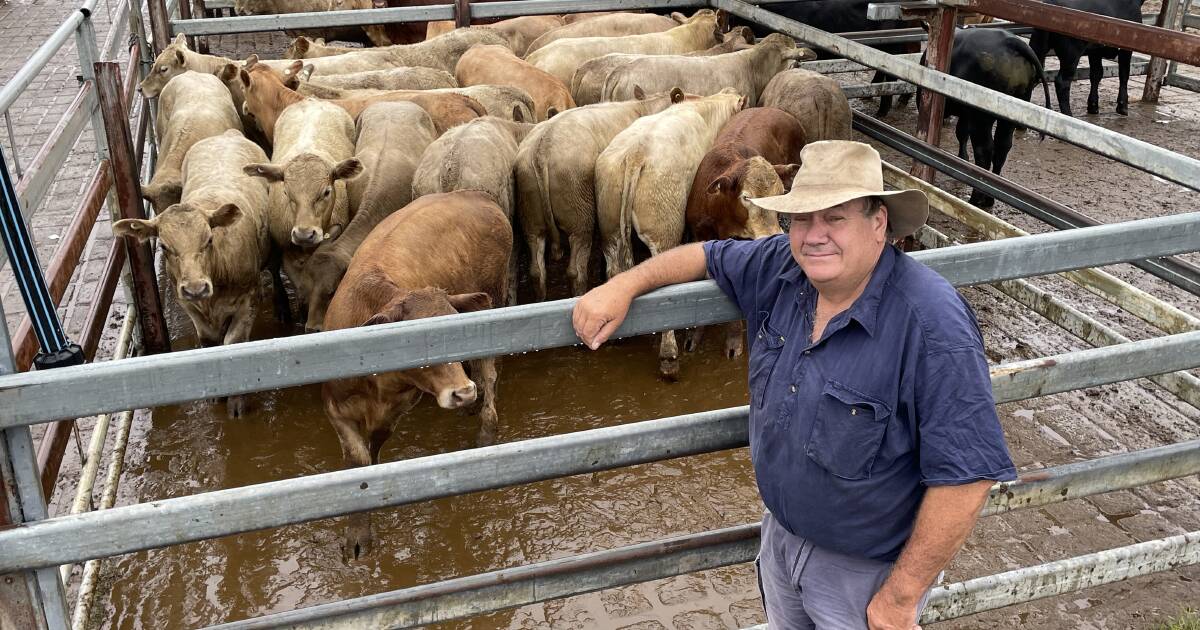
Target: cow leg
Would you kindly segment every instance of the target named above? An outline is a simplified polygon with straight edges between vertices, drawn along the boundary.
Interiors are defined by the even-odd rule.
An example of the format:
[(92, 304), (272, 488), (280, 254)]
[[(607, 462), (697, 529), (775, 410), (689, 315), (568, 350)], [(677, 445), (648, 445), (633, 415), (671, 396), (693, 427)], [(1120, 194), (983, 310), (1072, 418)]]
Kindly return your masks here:
[[(966, 116), (971, 118), (970, 127), (971, 142), (976, 164), (986, 170), (990, 170), (993, 154), (992, 128), (995, 122), (994, 118), (975, 111)], [(977, 190), (973, 190), (970, 199), (971, 204), (981, 208), (987, 208), (993, 205), (995, 199)]]
[[(514, 247), (509, 255), (509, 259), (507, 275), (507, 306), (514, 306), (518, 304), (518, 298), (517, 294), (518, 286), (518, 266), (517, 253), (518, 247)], [(533, 265), (532, 260), (530, 265), (531, 269)]]
[(725, 353), (726, 357), (730, 359), (735, 359), (741, 356), (744, 352), (745, 338), (745, 320), (737, 320), (726, 324)]
[(1088, 53), (1090, 87), (1087, 105), (1087, 112), (1094, 115), (1099, 113), (1099, 88), (1100, 82), (1103, 77), (1103, 57), (1097, 52)]
[(294, 323), (286, 289), (281, 275), (282, 256), (277, 248), (272, 247), (268, 262), (268, 266), (272, 279), (274, 316), (277, 320), (286, 324)]
[(1062, 45), (1058, 51), (1060, 64), (1059, 72), (1055, 80), (1055, 89), (1061, 113), (1069, 116), (1073, 115), (1070, 103), (1070, 90), (1081, 54), (1080, 46), (1076, 45)]
[[(884, 95), (879, 97), (879, 103), (875, 117), (882, 119), (889, 113), (892, 106), (892, 95)], [(873, 76), (871, 84), (883, 83), (891, 78), (881, 71), (876, 71)]]
[[(542, 233), (537, 233), (532, 230), (527, 230), (525, 236), (530, 258), (529, 272), (533, 282), (537, 301), (546, 301), (546, 264), (545, 253), (546, 235)], [(515, 283), (517, 276), (513, 276), (509, 281)]]
[[(372, 447), (357, 425), (330, 420), (338, 434), (345, 464), (348, 468), (352, 467), (369, 466), (372, 462)], [(343, 549), (343, 559), (348, 564), (366, 556), (370, 552), (373, 538), (369, 512), (348, 515)]]
[(959, 145), (958, 157), (965, 161), (970, 159), (967, 148), (968, 143), (970, 136), (970, 117), (965, 115), (960, 115), (956, 124), (955, 134)]
[[(660, 374), (666, 379), (672, 381), (677, 380), (680, 371), (679, 360), (679, 349), (675, 333), (672, 329), (661, 333), (659, 355)], [(674, 243), (660, 243), (655, 239), (639, 232), (639, 236), (648, 247), (653, 257), (673, 247), (678, 244), (678, 237)]]
[(1117, 99), (1116, 111), (1119, 115), (1128, 116), (1128, 85), (1130, 73), (1130, 68), (1132, 56), (1132, 52), (1127, 50), (1119, 50), (1117, 58), (1118, 59), (1119, 81), (1119, 91)]
[(994, 142), (992, 160), (992, 170), (995, 174), (1000, 175), (1003, 166), (1012, 147), (1015, 126), (1012, 122), (1001, 119), (997, 121), (994, 137)]
[(569, 233), (569, 240), (570, 254), (567, 273), (571, 283), (573, 294), (578, 297), (587, 292), (589, 277), (589, 266), (592, 244), (592, 233), (589, 229), (586, 233)]
[(478, 414), (481, 420), (481, 425), (478, 440), (478, 446), (488, 446), (495, 443), (498, 435), (498, 416), (495, 405), (498, 372), (494, 358), (471, 361), (470, 367), (482, 399)]
[[(228, 329), (223, 340), (224, 345), (236, 344), (249, 340), (255, 316), (257, 301), (252, 294), (246, 296), (233, 315)], [(226, 409), (228, 418), (239, 418), (245, 416), (248, 409), (248, 397), (244, 395), (237, 395), (226, 398)]]
[(700, 347), (705, 331), (706, 327), (700, 326), (688, 331), (685, 335), (684, 350), (689, 353), (695, 352)]

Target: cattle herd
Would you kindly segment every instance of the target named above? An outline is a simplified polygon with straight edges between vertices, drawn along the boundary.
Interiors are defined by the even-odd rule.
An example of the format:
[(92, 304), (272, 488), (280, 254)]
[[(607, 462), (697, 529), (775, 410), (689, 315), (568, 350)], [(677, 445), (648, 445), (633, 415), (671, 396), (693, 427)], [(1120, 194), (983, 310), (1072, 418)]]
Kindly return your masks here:
[[(263, 270), (271, 272), (276, 316), (289, 321), (293, 316), (285, 282), (290, 284), (306, 331), (334, 330), (486, 309), (516, 303), (517, 246), (528, 252), (527, 274), (538, 300), (546, 299), (547, 259), (568, 255), (566, 273), (574, 295), (587, 290), (594, 240), (610, 277), (634, 264), (634, 236), (654, 255), (691, 239), (756, 238), (781, 232), (777, 217), (746, 199), (786, 192), (806, 142), (850, 138), (851, 108), (835, 80), (794, 66), (816, 55), (780, 33), (756, 33), (705, 8), (692, 14), (613, 13), (523, 17), (468, 28), (429, 22), (425, 40), (398, 44), (377, 26), (364, 31), (376, 48), (342, 48), (299, 34), (283, 59), (230, 59), (194, 52), (180, 35), (162, 51), (139, 89), (157, 100), (158, 164), (142, 191), (155, 210), (153, 219), (117, 221), (113, 233), (158, 241), (177, 301), (193, 323), (203, 347), (247, 340), (257, 312)], [(460, 363), (330, 382), (322, 390), (326, 412), (339, 436), (347, 466), (375, 464), (394, 420), (427, 392), (442, 408), (471, 410), (481, 416), (481, 444), (496, 438), (496, 365), (489, 358), (469, 364), (471, 378)], [(1040, 59), (1007, 37), (1012, 66), (990, 65), (1026, 100), (1041, 75)], [(355, 517), (347, 533), (346, 556), (365, 554), (371, 537), (366, 517)], [(660, 372), (673, 379), (680, 368), (675, 334), (666, 332), (659, 347)], [(992, 142), (959, 112), (963, 157), (968, 136), (979, 161)], [(725, 344), (731, 358), (742, 353), (742, 332), (731, 326)], [(247, 412), (244, 397), (230, 397), (226, 411), (234, 418)], [(998, 173), (1008, 146), (998, 146), (987, 164)], [(238, 2), (241, 13), (255, 13), (250, 1)], [(997, 46), (984, 42), (981, 54), (995, 54)], [(1015, 82), (1021, 62), (1032, 68)]]

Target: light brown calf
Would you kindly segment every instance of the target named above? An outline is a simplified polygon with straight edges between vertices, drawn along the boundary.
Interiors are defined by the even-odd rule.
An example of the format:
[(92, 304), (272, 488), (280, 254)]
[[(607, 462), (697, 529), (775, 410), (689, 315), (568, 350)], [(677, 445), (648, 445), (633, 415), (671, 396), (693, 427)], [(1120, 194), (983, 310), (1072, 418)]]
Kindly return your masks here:
[[(512, 244), (510, 227), (501, 209), (484, 192), (462, 191), (421, 197), (381, 222), (359, 247), (329, 307), (325, 321), (326, 331), (381, 324), (487, 309), (500, 302), (506, 293), (508, 260)], [(379, 451), (390, 436), (397, 419), (414, 406), (424, 392), (435, 398), (440, 408), (452, 409), (477, 404), (481, 418), (480, 444), (490, 444), (495, 440), (498, 422), (495, 407), (496, 367), (494, 358), (471, 362), (473, 381), (468, 379), (460, 362), (325, 383), (322, 393), (326, 414), (339, 435), (346, 466), (363, 466), (379, 463)], [(372, 538), (368, 514), (349, 516), (344, 553), (348, 560), (368, 554)]]
[[(263, 150), (233, 129), (222, 134), (195, 142), (183, 164), (183, 194), (181, 203), (173, 205), (149, 220), (127, 219), (113, 223), (113, 234), (123, 236), (133, 236), (141, 240), (157, 237), (178, 301), (195, 327), (201, 346), (227, 345), (248, 340), (254, 320), (260, 287), (260, 273), (267, 264), (270, 248), (266, 217), (267, 189), (263, 181), (243, 174), (244, 166), (266, 160)], [(227, 412), (232, 417), (240, 417), (246, 410), (245, 399), (239, 395), (227, 399)]]
[(463, 86), (488, 85), (501, 85), (514, 87), (523, 90), (534, 100), (534, 121), (539, 122), (546, 120), (557, 113), (572, 108), (575, 104), (566, 86), (562, 81), (517, 57), (505, 46), (484, 45), (471, 48), (461, 58), (455, 70), (456, 79)]

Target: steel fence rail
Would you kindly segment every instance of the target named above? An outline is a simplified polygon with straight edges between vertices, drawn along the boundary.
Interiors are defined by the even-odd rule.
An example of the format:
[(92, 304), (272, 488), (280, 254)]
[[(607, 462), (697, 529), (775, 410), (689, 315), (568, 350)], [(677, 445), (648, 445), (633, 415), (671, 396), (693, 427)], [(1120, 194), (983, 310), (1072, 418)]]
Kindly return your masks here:
[[(139, 504), (99, 512), (60, 517), (0, 533), (0, 573), (18, 569), (49, 566), (182, 543), (543, 480), (746, 446), (748, 407), (737, 407), (493, 446)], [(992, 371), (993, 394), (998, 404), (1200, 366), (1200, 331), (996, 366)]]
[(62, 46), (72, 40), (77, 28), (94, 9), (99, 0), (87, 0), (80, 8), (69, 15), (54, 33), (46, 39), (6, 84), (0, 90), (0, 111), (6, 111), (11, 107), (57, 53)]
[[(448, 621), (509, 608), (685, 573), (749, 562), (758, 551), (759, 524), (745, 525), (570, 557), (546, 562), (299, 609), (215, 626), (221, 630), (247, 630), (265, 628), (404, 627), (437, 621)], [(1200, 473), (1200, 440), (1022, 473), (1019, 481), (997, 485), (991, 492), (982, 515), (991, 516)], [(635, 579), (627, 579), (628, 569), (636, 568)], [(703, 565), (694, 564), (696, 553)]]
[(894, 58), (889, 54), (823, 31), (738, 0), (711, 0), (712, 6), (794, 37), (801, 41), (879, 70), (970, 105), (985, 110), (1029, 128), (1041, 131), (1081, 147), (1195, 190), (1200, 189), (1200, 161), (1010, 96), (981, 88), (975, 84), (929, 69), (907, 60)]
[[(95, 365), (25, 373), (0, 378), (0, 428), (252, 392), (422, 366), (578, 344), (569, 316), (575, 300), (561, 300), (479, 312), (179, 352)], [(937, 271), (958, 287), (1200, 250), (1200, 213), (1190, 213), (913, 253), (913, 257)], [(738, 320), (742, 316), (711, 280), (665, 288), (637, 299), (615, 337), (627, 337), (667, 330)]]

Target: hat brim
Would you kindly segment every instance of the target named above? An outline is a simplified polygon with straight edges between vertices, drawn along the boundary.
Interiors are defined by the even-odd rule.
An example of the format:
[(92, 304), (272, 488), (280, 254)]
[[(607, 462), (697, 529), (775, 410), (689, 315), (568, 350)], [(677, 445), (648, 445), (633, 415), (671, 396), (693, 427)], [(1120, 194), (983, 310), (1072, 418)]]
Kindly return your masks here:
[(855, 199), (874, 196), (885, 200), (890, 225), (895, 239), (912, 235), (926, 223), (929, 212), (928, 199), (921, 190), (881, 191), (845, 186), (807, 186), (781, 195), (748, 199), (750, 202), (762, 208), (784, 214), (807, 214), (830, 208)]

